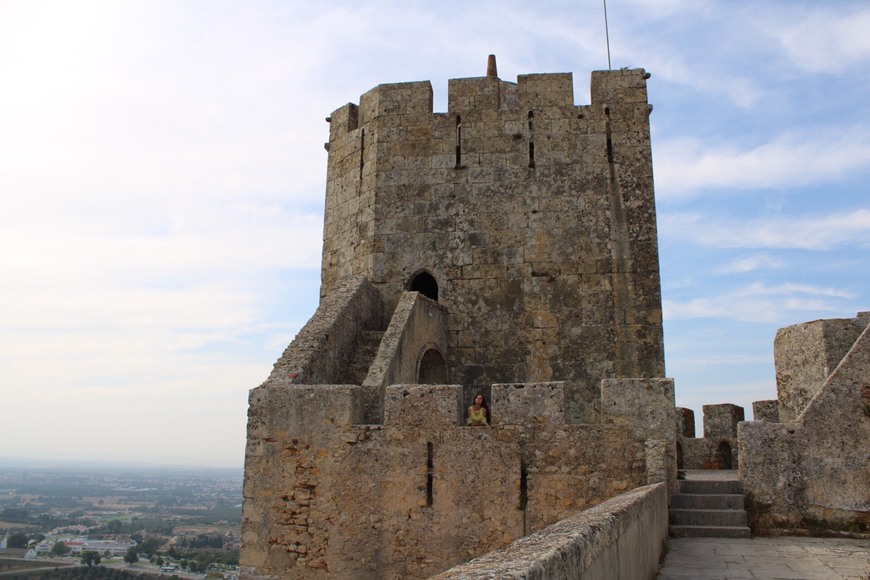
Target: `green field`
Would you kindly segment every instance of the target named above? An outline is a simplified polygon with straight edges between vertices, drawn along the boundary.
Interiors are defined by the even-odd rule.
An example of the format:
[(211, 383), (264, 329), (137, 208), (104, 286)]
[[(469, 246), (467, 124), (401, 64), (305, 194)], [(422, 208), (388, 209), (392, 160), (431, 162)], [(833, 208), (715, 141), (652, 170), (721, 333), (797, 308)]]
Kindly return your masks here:
[(15, 522), (11, 522), (0, 520), (0, 530), (5, 529), (20, 529), (38, 527), (34, 525)]

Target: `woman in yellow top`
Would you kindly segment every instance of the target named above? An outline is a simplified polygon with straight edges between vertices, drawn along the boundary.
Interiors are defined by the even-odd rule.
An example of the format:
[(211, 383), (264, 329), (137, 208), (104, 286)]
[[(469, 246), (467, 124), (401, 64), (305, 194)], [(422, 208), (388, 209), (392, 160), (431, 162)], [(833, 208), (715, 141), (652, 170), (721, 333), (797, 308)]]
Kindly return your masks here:
[(489, 420), (489, 415), (488, 408), (484, 396), (481, 394), (477, 394), (474, 399), (474, 404), (467, 409), (467, 414), (466, 425), (471, 426), (484, 426), (488, 424)]

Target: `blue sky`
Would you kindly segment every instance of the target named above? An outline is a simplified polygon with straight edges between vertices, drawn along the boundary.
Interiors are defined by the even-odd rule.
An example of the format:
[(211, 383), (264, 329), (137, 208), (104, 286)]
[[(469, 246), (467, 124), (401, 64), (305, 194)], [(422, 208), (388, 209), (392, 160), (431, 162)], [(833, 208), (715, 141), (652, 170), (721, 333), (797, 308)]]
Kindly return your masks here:
[[(264, 381), (274, 361), (317, 306), (328, 114), (379, 83), (432, 80), (436, 111), (445, 111), (447, 79), (484, 75), (487, 55), (495, 52), (502, 80), (537, 72), (574, 72), (576, 103), (589, 103), (589, 71), (608, 68), (601, 1), (444, 2), (92, 1), (0, 0), (0, 367), (0, 457), (90, 459), (225, 466), (242, 465), (248, 390)], [(612, 66), (648, 69), (664, 309), (667, 375), (675, 379), (677, 404), (693, 408), (699, 422), (703, 403), (744, 404), (775, 397), (772, 343), (777, 328), (819, 318), (850, 317), (870, 307), (870, 34), (870, 6), (866, 2), (609, 0)]]

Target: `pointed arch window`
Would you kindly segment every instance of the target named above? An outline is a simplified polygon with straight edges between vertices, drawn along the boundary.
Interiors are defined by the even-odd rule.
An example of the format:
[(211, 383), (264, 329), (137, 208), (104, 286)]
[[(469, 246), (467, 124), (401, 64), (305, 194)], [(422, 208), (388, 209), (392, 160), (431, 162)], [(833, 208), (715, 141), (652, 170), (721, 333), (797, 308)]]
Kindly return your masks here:
[(429, 272), (423, 271), (414, 276), (409, 285), (409, 290), (416, 291), (430, 299), (437, 301), (439, 293), (438, 284), (434, 277)]

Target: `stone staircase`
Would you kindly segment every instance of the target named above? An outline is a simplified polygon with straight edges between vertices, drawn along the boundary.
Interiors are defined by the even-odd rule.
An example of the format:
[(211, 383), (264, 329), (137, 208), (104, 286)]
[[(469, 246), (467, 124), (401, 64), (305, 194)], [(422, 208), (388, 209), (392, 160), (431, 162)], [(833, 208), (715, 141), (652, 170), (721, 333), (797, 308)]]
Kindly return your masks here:
[(362, 331), (359, 343), (353, 357), (339, 382), (341, 384), (361, 385), (365, 379), (377, 353), (382, 338), (385, 333), (382, 331)]
[(671, 497), (671, 503), (669, 511), (670, 535), (674, 537), (704, 537), (751, 538), (751, 533), (747, 521), (747, 514), (744, 508), (741, 481), (730, 477), (726, 479), (686, 479), (677, 481), (677, 493)]

